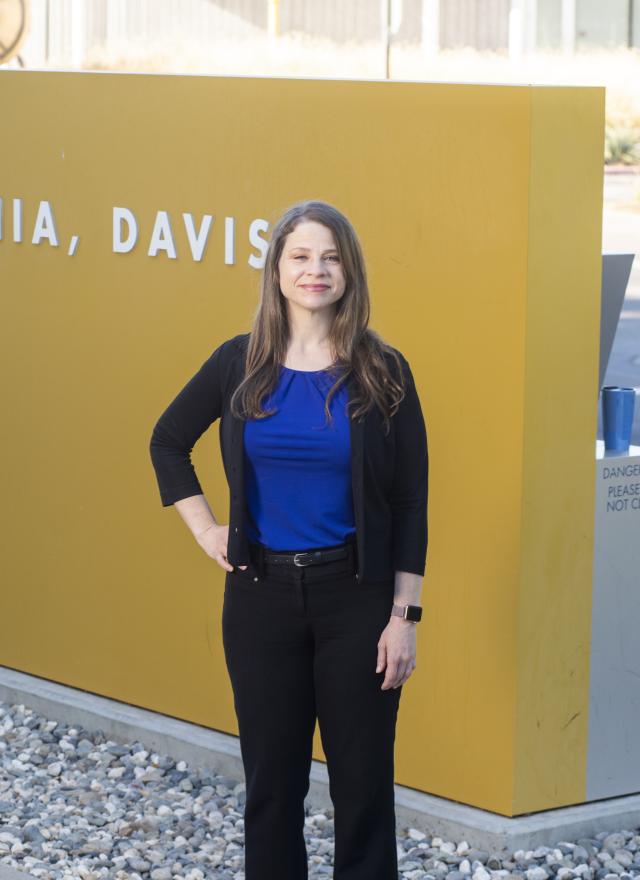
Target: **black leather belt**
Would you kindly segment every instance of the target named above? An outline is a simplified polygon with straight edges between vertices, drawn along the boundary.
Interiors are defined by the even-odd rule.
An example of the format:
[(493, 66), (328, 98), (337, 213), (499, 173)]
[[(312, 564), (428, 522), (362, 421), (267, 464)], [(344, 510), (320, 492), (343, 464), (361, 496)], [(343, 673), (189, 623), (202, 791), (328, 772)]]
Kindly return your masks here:
[(328, 550), (315, 550), (303, 552), (289, 553), (282, 553), (264, 552), (264, 562), (271, 564), (294, 565), (300, 567), (340, 560), (348, 557), (350, 551), (347, 544), (341, 547)]
[(351, 558), (355, 562), (356, 544), (355, 535), (350, 535), (344, 544), (334, 547), (295, 552), (279, 552), (271, 551), (262, 545), (250, 544), (251, 556), (257, 563), (286, 566), (303, 567), (321, 564)]

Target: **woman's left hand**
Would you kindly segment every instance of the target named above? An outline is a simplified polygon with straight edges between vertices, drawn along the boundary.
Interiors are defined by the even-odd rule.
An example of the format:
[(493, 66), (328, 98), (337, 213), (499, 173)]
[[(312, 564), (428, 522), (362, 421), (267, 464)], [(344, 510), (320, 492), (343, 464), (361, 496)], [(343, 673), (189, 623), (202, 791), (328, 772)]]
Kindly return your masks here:
[(381, 689), (396, 688), (404, 684), (416, 667), (416, 623), (396, 616), (392, 616), (380, 637), (378, 644), (378, 655), (376, 672), (381, 672), (386, 668), (386, 673)]

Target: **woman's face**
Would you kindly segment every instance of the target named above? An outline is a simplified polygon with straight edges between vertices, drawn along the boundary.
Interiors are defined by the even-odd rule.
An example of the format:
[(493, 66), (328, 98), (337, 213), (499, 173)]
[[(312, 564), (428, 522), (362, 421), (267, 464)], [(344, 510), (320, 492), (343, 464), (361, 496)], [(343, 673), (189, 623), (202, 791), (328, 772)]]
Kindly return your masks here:
[(322, 224), (314, 221), (302, 221), (286, 238), (281, 256), (278, 263), (281, 290), (290, 305), (314, 311), (329, 307), (343, 296), (346, 285), (343, 269), (331, 230)]

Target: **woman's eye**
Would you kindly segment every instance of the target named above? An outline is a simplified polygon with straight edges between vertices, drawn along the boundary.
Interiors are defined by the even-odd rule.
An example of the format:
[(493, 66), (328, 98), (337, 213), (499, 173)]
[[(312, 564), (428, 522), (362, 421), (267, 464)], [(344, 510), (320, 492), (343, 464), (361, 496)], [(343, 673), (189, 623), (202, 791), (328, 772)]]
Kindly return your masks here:
[[(328, 255), (327, 259), (335, 262), (339, 262), (339, 257), (336, 255)], [(292, 259), (297, 260), (306, 259), (306, 255), (297, 255)]]

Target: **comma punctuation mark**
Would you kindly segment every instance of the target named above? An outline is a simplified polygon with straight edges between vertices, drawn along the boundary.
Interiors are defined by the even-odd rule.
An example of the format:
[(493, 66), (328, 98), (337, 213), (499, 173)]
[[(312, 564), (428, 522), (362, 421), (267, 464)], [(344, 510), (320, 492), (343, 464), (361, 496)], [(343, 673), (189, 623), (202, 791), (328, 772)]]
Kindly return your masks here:
[(79, 241), (79, 235), (73, 235), (71, 239), (68, 251), (68, 255), (71, 256), (75, 255)]

